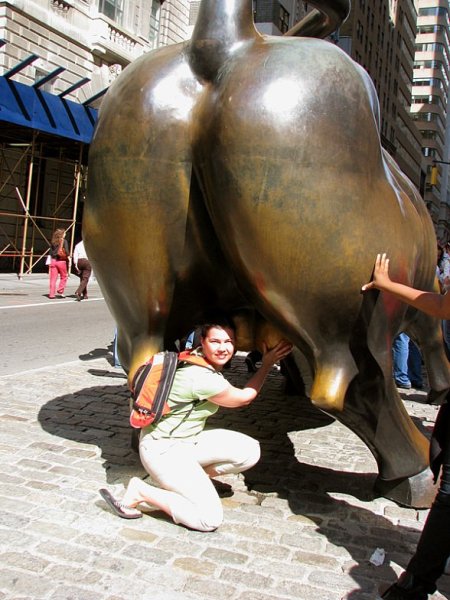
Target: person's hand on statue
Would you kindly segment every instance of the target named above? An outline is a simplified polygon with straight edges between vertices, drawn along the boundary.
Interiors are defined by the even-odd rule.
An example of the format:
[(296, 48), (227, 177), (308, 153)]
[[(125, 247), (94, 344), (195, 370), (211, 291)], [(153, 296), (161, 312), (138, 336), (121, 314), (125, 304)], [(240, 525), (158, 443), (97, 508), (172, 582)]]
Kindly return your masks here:
[(422, 311), (431, 316), (446, 320), (450, 319), (450, 294), (447, 293), (443, 295), (432, 291), (417, 289), (406, 284), (392, 281), (389, 275), (389, 260), (386, 253), (377, 255), (373, 273), (372, 281), (362, 286), (362, 292), (372, 289), (378, 289), (384, 292), (388, 292), (400, 300)]
[(292, 351), (293, 345), (285, 340), (282, 340), (269, 350), (265, 344), (264, 345), (262, 361), (262, 365), (266, 367), (270, 367), (274, 364), (283, 359)]
[(366, 291), (370, 289), (385, 289), (389, 287), (389, 283), (391, 283), (391, 280), (389, 276), (389, 259), (386, 253), (381, 254), (377, 254), (376, 260), (373, 273), (372, 280), (368, 283), (362, 286), (362, 291)]

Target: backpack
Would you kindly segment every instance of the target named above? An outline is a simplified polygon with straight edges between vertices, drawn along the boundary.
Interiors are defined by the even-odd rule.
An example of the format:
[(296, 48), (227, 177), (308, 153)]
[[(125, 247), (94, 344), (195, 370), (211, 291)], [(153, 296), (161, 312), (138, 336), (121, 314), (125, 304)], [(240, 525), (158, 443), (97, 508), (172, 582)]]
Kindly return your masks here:
[(186, 350), (180, 353), (165, 351), (156, 354), (137, 370), (131, 385), (132, 405), (133, 409), (130, 416), (130, 425), (134, 428), (139, 429), (159, 422), (163, 416), (167, 415), (171, 410), (167, 402), (178, 366), (182, 363), (187, 363), (210, 368), (212, 367), (203, 357)]

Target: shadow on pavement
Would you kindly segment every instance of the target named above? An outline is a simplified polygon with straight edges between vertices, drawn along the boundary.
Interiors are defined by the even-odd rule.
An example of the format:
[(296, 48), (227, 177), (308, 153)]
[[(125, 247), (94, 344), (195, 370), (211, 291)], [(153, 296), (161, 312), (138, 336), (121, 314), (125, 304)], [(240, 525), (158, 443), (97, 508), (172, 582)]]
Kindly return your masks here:
[(95, 360), (99, 358), (105, 358), (110, 365), (114, 366), (114, 355), (113, 357), (114, 349), (114, 340), (105, 348), (96, 348), (84, 354), (79, 355), (78, 358), (83, 361)]

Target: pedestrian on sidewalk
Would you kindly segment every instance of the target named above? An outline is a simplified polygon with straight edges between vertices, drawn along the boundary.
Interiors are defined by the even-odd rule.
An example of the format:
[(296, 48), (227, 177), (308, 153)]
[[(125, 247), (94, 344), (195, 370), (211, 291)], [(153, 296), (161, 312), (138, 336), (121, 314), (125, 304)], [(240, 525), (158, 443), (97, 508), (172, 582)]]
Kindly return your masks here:
[[(426, 600), (429, 594), (433, 594), (437, 588), (436, 582), (444, 572), (447, 560), (450, 555), (450, 407), (447, 400), (439, 409), (430, 445), (430, 465), (436, 480), (441, 473), (438, 491), (425, 523), (416, 551), (399, 580), (387, 589), (381, 597), (387, 600)], [(375, 288), (393, 295), (400, 300), (428, 314), (441, 319), (450, 319), (450, 294), (442, 295), (438, 293), (422, 291), (392, 281), (389, 276), (389, 260), (385, 254), (378, 254), (374, 269), (373, 280), (362, 287), (363, 291)]]
[[(56, 229), (52, 236), (50, 250), (49, 281), (49, 298), (54, 300), (56, 292), (60, 298), (65, 298), (64, 293), (68, 277), (68, 261), (70, 260), (69, 253), (69, 248), (66, 238), (65, 240), (66, 233), (64, 229)], [(57, 287), (58, 276), (59, 278), (59, 282)]]
[(149, 484), (136, 477), (132, 478), (121, 501), (116, 500), (106, 488), (99, 491), (115, 514), (123, 518), (137, 518), (143, 515), (136, 507), (144, 502), (167, 513), (175, 522), (196, 530), (205, 532), (215, 530), (223, 521), (223, 508), (211, 478), (230, 473), (239, 473), (251, 468), (260, 458), (259, 442), (242, 433), (223, 429), (205, 429), (206, 420), (217, 411), (219, 407), (238, 408), (250, 404), (256, 397), (273, 365), (292, 351), (292, 345), (283, 341), (270, 350), (265, 350), (259, 370), (252, 375), (243, 389), (232, 386), (223, 376), (222, 369), (234, 354), (235, 338), (234, 325), (222, 319), (202, 326), (200, 347), (191, 351), (206, 360), (205, 366), (183, 363), (178, 367), (168, 400), (171, 411), (156, 424), (142, 429), (139, 446), (140, 457), (144, 467), (158, 487)]
[(73, 265), (76, 272), (80, 279), (80, 283), (75, 293), (77, 300), (88, 299), (87, 286), (91, 275), (92, 269), (91, 265), (86, 253), (83, 240), (82, 240), (74, 247), (73, 260)]

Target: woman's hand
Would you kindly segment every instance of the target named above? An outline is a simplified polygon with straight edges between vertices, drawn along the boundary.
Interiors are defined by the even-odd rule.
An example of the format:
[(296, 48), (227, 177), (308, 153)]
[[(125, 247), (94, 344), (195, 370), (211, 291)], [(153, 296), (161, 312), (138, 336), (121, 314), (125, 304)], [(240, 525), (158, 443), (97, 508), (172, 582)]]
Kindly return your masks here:
[(293, 348), (292, 344), (284, 340), (282, 340), (272, 348), (269, 351), (264, 343), (262, 362), (263, 366), (270, 367), (279, 361), (283, 359), (291, 352)]
[(378, 254), (376, 260), (374, 268), (373, 277), (372, 281), (362, 286), (362, 291), (365, 291), (376, 288), (377, 289), (382, 289), (386, 287), (391, 281), (389, 275), (389, 259), (385, 253), (381, 254)]
[(284, 358), (292, 351), (293, 346), (289, 342), (282, 340), (269, 350), (264, 344), (264, 348), (261, 367), (252, 376), (247, 383), (243, 390), (230, 385), (225, 391), (208, 399), (217, 405), (229, 408), (235, 408), (245, 406), (251, 403), (256, 397), (263, 384), (265, 379), (271, 368), (275, 363)]

